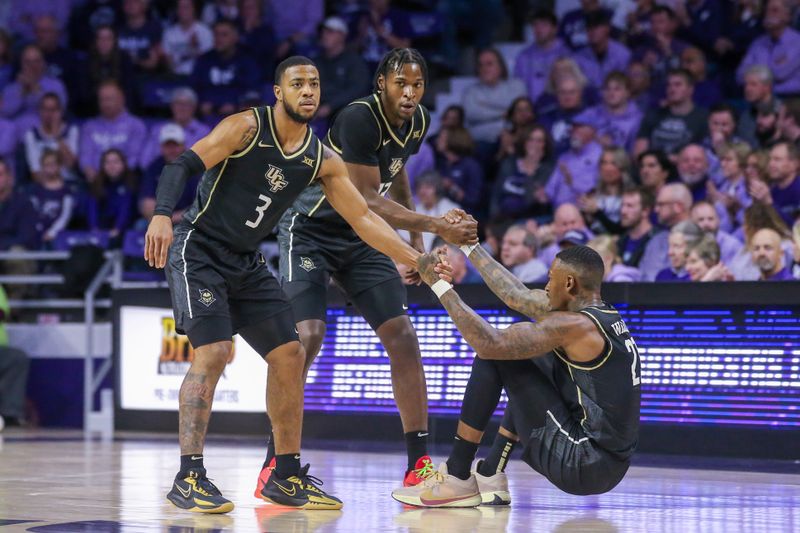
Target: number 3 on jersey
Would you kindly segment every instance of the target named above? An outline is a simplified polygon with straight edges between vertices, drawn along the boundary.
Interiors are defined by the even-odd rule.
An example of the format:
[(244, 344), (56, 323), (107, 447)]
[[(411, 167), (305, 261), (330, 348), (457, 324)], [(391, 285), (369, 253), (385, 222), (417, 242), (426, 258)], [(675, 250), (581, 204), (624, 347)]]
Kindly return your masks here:
[(641, 385), (641, 377), (637, 375), (637, 364), (640, 358), (638, 348), (632, 338), (628, 338), (630, 339), (625, 340), (625, 345), (628, 351), (631, 352), (633, 356), (631, 368), (633, 386)]
[(254, 229), (258, 227), (262, 220), (265, 212), (269, 207), (273, 199), (263, 194), (259, 194), (259, 199), (264, 203), (261, 205), (256, 207), (257, 216), (254, 221), (247, 220), (244, 225)]

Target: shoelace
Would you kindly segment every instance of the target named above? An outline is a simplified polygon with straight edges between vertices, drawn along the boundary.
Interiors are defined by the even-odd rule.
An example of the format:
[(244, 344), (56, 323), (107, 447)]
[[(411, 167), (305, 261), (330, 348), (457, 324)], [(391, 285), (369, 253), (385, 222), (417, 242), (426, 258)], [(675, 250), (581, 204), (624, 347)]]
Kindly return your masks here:
[(424, 487), (429, 488), (433, 487), (442, 483), (446, 480), (443, 475), (439, 470), (434, 470), (429, 477), (424, 480), (423, 485)]
[(414, 470), (417, 477), (424, 480), (429, 478), (430, 476), (434, 474), (435, 470), (434, 466), (430, 460), (424, 459), (423, 461), (423, 465), (421, 468)]
[(210, 479), (204, 476), (199, 476), (197, 472), (191, 472), (190, 475), (191, 478), (195, 479), (195, 490), (205, 496), (212, 496), (221, 495), (221, 493), (217, 487), (213, 483)]
[(323, 481), (316, 477), (308, 474), (308, 471), (311, 465), (307, 465), (301, 469), (299, 476), (298, 476), (303, 483), (304, 488), (307, 490), (311, 490), (320, 494), (325, 494), (317, 485), (323, 485)]

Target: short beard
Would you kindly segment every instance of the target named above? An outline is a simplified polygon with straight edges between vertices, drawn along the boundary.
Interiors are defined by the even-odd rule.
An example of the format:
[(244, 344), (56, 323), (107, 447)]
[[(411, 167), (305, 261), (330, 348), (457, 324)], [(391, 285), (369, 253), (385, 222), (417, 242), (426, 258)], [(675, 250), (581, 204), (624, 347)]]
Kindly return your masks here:
[(311, 116), (307, 118), (301, 115), (296, 111), (289, 106), (284, 102), (283, 106), (288, 116), (294, 121), (301, 124), (307, 124), (313, 119), (316, 112)]

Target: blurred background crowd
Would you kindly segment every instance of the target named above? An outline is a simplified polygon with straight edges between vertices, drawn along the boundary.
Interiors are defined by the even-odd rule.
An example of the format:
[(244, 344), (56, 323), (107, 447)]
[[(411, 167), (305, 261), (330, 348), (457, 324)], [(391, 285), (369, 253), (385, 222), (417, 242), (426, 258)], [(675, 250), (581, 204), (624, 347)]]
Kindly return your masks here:
[[(423, 101), (435, 118), (425, 146), (407, 165), (419, 211), (437, 216), (458, 205), (479, 219), (484, 245), (525, 282), (544, 281), (549, 264), (561, 247), (588, 243), (606, 260), (607, 281), (791, 280), (800, 278), (800, 8), (795, 0), (408, 0), (10, 0), (0, 3), (0, 250), (68, 249), (75, 234), (90, 233), (102, 247), (127, 249), (135, 256), (155, 204), (155, 190), (162, 167), (203, 136), (226, 114), (274, 101), (271, 78), (276, 63), (291, 54), (312, 56), (320, 68), (323, 98), (313, 127), (321, 137), (338, 110), (371, 91), (373, 72), (382, 55), (393, 47), (417, 47), (429, 61), (430, 76)], [(477, 280), (468, 263), (455, 259), (457, 283)], [(193, 199), (197, 175), (177, 206), (176, 221)], [(426, 248), (438, 245), (432, 236), (426, 236)]]

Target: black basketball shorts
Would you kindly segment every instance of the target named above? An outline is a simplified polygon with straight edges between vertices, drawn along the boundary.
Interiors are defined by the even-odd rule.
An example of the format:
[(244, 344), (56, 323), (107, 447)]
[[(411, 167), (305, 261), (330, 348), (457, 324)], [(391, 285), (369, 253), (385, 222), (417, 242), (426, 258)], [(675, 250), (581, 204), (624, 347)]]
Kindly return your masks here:
[(546, 412), (544, 427), (535, 428), (531, 433), (529, 441), (522, 453), (523, 460), (557, 487), (566, 492), (579, 495), (602, 494), (612, 489), (622, 480), (630, 465), (629, 460), (621, 460), (596, 445), (585, 433), (579, 422), (572, 417), (566, 407), (553, 405)]
[(278, 282), (270, 272), (262, 255), (258, 252), (243, 253), (234, 251), (188, 224), (180, 224), (176, 227), (174, 241), (170, 249), (166, 269), (167, 279), (171, 294), (177, 331), (187, 334), (194, 348), (215, 342), (229, 340), (238, 332), (260, 355), (265, 356), (276, 347), (298, 339), (292, 310)]
[(349, 227), (328, 224), (297, 214), (289, 218), (282, 227), (279, 235), (280, 253), (280, 272), (283, 287), (294, 311), (294, 316), (299, 321), (314, 319), (325, 321), (327, 306), (327, 291), (331, 277), (341, 288), (374, 330), (388, 320), (406, 314), (408, 308), (406, 289), (392, 260), (360, 240)]

